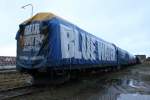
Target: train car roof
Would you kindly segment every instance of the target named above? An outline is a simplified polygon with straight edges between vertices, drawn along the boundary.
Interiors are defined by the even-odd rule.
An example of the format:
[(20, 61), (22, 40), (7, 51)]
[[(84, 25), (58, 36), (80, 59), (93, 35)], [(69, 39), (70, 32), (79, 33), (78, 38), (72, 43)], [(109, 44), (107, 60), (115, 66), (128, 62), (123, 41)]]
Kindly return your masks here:
[(25, 21), (22, 23), (20, 24), (25, 24), (30, 22), (37, 21), (49, 20), (55, 17), (59, 17), (57, 16), (52, 13), (44, 12), (40, 12), (42, 13), (38, 13)]

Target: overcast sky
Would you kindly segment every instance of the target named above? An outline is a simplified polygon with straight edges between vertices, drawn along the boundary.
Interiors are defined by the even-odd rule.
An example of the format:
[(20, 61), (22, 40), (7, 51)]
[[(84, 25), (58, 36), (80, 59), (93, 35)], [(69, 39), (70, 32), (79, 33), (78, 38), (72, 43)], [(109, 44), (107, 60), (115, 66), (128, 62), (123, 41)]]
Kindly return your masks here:
[(0, 56), (15, 56), (16, 54), (16, 43), (15, 36), (18, 29), (18, 25), (23, 21), (30, 17), (31, 13), (31, 7), (29, 6), (25, 8), (27, 9), (21, 9), (21, 6), (31, 3), (34, 5), (34, 15), (38, 12), (51, 12), (69, 21), (83, 29), (88, 32), (92, 33), (92, 34), (105, 40), (111, 42), (124, 49), (134, 54), (145, 54), (149, 56), (150, 56), (150, 0), (0, 0), (0, 52)]

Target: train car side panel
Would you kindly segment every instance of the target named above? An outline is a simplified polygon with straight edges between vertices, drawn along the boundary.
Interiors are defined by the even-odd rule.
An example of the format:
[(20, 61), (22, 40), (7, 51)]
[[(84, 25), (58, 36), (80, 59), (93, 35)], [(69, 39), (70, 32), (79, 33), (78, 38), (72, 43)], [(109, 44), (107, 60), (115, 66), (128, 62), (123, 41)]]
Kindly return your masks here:
[[(59, 24), (57, 23), (59, 26), (59, 31), (56, 32), (58, 33), (52, 32), (51, 33), (51, 34), (59, 36), (55, 39), (55, 43), (56, 41), (60, 43), (56, 43), (54, 44), (60, 46), (54, 46), (58, 48), (54, 48), (57, 50), (59, 47), (59, 54), (57, 58), (58, 59), (52, 59), (54, 58), (50, 55), (49, 59), (50, 62), (51, 60), (49, 68), (51, 66), (57, 66), (64, 67), (70, 65), (73, 67), (75, 65), (81, 64), (82, 65), (89, 65), (89, 66), (86, 67), (90, 67), (90, 65), (95, 65), (99, 64), (100, 65), (116, 65), (117, 62), (116, 57), (116, 50), (115, 46), (96, 37), (82, 30), (76, 26), (69, 23), (63, 20), (55, 18), (57, 19), (54, 19), (59, 21)], [(55, 54), (55, 53), (52, 53), (52, 55)], [(53, 28), (56, 30), (54, 26)], [(61, 52), (61, 57), (60, 55)]]

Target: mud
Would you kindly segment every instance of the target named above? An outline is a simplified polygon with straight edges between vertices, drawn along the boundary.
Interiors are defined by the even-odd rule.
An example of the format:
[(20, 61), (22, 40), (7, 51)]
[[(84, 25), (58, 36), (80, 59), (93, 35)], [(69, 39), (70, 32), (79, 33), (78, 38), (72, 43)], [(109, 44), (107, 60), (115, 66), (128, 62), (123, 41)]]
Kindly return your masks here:
[(119, 71), (103, 73), (97, 75), (93, 75), (88, 77), (79, 77), (81, 78), (77, 80), (73, 80), (62, 85), (56, 86), (50, 86), (44, 89), (46, 90), (43, 92), (27, 96), (23, 97), (16, 98), (13, 100), (34, 100), (32, 99), (39, 100), (150, 100), (150, 64), (140, 64), (142, 65), (130, 66), (129, 67)]

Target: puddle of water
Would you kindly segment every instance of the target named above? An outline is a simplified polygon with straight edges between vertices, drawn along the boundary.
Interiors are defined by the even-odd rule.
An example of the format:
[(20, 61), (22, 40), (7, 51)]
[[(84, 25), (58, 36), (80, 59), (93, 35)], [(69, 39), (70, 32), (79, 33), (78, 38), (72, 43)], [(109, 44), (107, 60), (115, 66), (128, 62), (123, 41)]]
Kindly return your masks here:
[(145, 85), (145, 84), (146, 83), (135, 80), (131, 79), (133, 80), (130, 80), (128, 85), (131, 87), (136, 88), (140, 88), (138, 89), (142, 88), (146, 88)]
[[(142, 71), (138, 71), (138, 72), (133, 70), (133, 72), (129, 72), (128, 74), (118, 74), (118, 76), (114, 76), (105, 78), (105, 79), (100, 81), (101, 83), (100, 85), (104, 88), (100, 89), (96, 89), (98, 90), (96, 92), (92, 92), (90, 89), (80, 95), (78, 95), (78, 99), (76, 100), (150, 100), (150, 76), (149, 76), (150, 74), (146, 74), (148, 73), (147, 71), (145, 75), (143, 71), (142, 75), (140, 72)], [(77, 99), (72, 99), (75, 100)]]
[(146, 95), (138, 94), (120, 94), (117, 99), (118, 100), (150, 100), (150, 95)]
[(114, 84), (121, 87), (131, 88), (142, 89), (146, 89), (147, 87), (146, 88), (147, 84), (146, 83), (141, 81), (142, 80), (128, 79), (116, 79), (116, 82), (112, 84)]
[[(110, 80), (108, 85), (107, 81), (106, 84), (103, 84), (105, 88), (102, 90), (96, 93), (88, 93), (92, 95), (89, 95), (89, 98), (83, 99), (85, 100), (150, 100), (150, 97), (149, 92), (150, 94), (148, 87), (146, 87), (145, 83), (139, 80), (131, 79), (113, 79), (112, 81)], [(78, 100), (82, 100), (82, 99), (80, 99)]]

